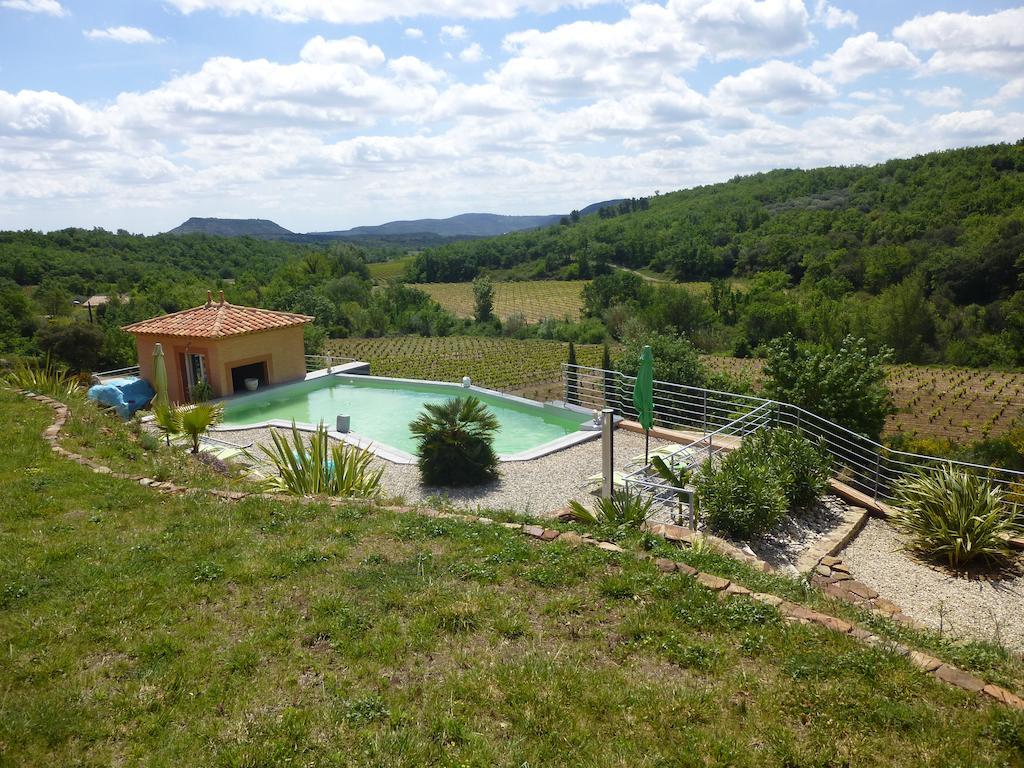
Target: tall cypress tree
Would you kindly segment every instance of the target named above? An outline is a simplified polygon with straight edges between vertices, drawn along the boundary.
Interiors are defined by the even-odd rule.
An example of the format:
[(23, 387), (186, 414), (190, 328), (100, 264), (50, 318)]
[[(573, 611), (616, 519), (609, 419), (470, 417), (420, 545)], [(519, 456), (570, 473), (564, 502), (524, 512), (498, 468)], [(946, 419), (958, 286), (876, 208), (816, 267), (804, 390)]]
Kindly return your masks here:
[(609, 346), (606, 341), (603, 348), (603, 353), (601, 366), (603, 370), (603, 382), (605, 407), (614, 408), (617, 406), (616, 399), (614, 394), (615, 386), (615, 378), (612, 369)]
[(570, 404), (579, 405), (578, 379), (578, 372), (576, 371), (577, 361), (574, 344), (570, 340), (568, 352), (568, 364), (566, 382), (566, 402)]

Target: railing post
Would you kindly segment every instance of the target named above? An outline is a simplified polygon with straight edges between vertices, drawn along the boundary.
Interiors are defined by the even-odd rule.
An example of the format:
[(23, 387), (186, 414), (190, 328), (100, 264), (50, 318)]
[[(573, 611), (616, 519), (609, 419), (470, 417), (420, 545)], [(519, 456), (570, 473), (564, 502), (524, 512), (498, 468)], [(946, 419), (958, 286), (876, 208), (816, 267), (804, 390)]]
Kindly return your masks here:
[(878, 496), (879, 488), (880, 473), (881, 453), (882, 449), (880, 448), (876, 452), (875, 474), (874, 483), (874, 491), (873, 500), (877, 500)]
[(606, 499), (611, 498), (614, 486), (614, 411), (610, 408), (603, 408), (602, 413), (602, 498)]
[(705, 434), (709, 432), (708, 423), (707, 390), (703, 388), (702, 393), (703, 397), (702, 430)]

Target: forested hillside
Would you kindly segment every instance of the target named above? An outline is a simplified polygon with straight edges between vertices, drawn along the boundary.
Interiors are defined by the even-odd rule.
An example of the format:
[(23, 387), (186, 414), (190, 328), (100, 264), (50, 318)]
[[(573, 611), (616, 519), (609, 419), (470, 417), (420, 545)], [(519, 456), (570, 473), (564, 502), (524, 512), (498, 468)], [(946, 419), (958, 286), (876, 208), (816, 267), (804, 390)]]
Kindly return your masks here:
[[(580, 279), (609, 273), (615, 266), (651, 270), (678, 281), (751, 278), (751, 289), (719, 320), (736, 326), (731, 343), (744, 355), (762, 343), (790, 329), (808, 340), (831, 343), (851, 332), (892, 348), (900, 361), (1024, 365), (1024, 297), (1020, 278), (1024, 265), (1024, 140), (1014, 145), (998, 145), (934, 153), (874, 166), (774, 171), (658, 196), (624, 213), (617, 209), (545, 229), (432, 248), (418, 256), (409, 269), (409, 280), (424, 282), (471, 280), (483, 270), (509, 277)], [(606, 304), (590, 302), (593, 315), (617, 305), (646, 301), (627, 286), (617, 286)]]

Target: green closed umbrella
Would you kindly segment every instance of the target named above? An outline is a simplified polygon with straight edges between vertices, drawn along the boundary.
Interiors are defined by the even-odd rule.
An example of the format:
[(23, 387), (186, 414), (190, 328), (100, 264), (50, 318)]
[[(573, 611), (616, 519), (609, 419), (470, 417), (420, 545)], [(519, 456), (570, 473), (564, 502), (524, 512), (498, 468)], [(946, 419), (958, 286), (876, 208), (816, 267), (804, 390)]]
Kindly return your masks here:
[(153, 385), (156, 392), (154, 400), (155, 405), (164, 408), (168, 408), (169, 404), (167, 374), (165, 358), (161, 343), (155, 343), (153, 353), (154, 372), (153, 374), (154, 380)]
[(645, 345), (642, 350), (633, 393), (633, 403), (638, 415), (637, 420), (643, 428), (645, 433), (645, 463), (647, 463), (649, 443), (649, 431), (653, 424), (653, 354), (650, 345)]

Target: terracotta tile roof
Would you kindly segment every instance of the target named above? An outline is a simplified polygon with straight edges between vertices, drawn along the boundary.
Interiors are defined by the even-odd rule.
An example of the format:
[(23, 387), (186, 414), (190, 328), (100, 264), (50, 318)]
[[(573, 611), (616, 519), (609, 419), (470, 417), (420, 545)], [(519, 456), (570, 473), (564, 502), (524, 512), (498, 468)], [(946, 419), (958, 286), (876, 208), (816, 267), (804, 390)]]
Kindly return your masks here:
[(234, 305), (224, 302), (213, 301), (203, 305), (124, 326), (123, 330), (133, 334), (163, 335), (199, 338), (218, 338), (241, 335), (308, 323), (314, 320), (312, 316)]

